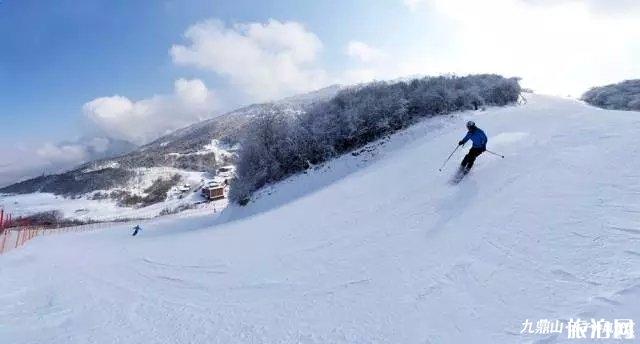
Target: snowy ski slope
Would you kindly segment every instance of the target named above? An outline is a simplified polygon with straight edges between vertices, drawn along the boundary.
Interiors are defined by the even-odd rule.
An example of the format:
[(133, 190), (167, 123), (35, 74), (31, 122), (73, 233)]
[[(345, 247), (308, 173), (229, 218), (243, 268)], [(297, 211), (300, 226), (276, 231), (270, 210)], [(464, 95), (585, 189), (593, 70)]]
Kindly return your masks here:
[[(0, 343), (524, 343), (575, 343), (564, 335), (520, 335), (524, 319), (625, 318), (640, 320), (640, 113), (598, 110), (573, 100), (531, 95), (527, 105), (470, 113), (425, 121), (370, 147), (361, 154), (344, 156), (317, 170), (293, 178), (263, 191), (255, 202), (244, 208), (230, 208), (220, 216), (158, 219), (148, 223), (138, 237), (130, 237), (130, 223), (97, 233), (73, 234), (38, 238), (0, 258)], [(489, 136), (489, 149), (505, 154), (505, 159), (485, 154), (479, 158), (473, 171), (456, 187), (447, 183), (463, 153), (457, 154), (444, 173), (437, 169), (464, 133), (464, 122), (472, 118)]]

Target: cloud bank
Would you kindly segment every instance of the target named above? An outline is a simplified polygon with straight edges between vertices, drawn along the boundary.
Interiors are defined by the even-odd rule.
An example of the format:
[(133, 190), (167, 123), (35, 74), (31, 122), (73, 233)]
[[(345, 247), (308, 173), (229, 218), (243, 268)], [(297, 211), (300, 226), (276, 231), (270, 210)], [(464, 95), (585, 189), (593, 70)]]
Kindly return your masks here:
[(320, 39), (298, 22), (282, 22), (271, 19), (265, 23), (256, 23), (236, 24), (228, 27), (220, 20), (209, 20), (198, 23), (188, 28), (184, 35), (188, 43), (184, 45), (175, 45), (169, 50), (174, 63), (180, 65), (197, 67), (226, 77), (236, 89), (247, 94), (255, 101), (271, 100), (302, 92), (314, 90), (328, 84), (328, 78), (325, 71), (314, 66), (322, 46)]
[(5, 164), (0, 165), (0, 187), (15, 182), (43, 174), (59, 173), (89, 161), (123, 154), (132, 150), (136, 147), (129, 142), (103, 137), (84, 137), (77, 140), (54, 143), (48, 142), (38, 146), (31, 146), (17, 145), (14, 150), (7, 151), (4, 157)]
[[(579, 96), (590, 87), (620, 81), (640, 74), (640, 64), (636, 63), (640, 55), (640, 26), (637, 22), (637, 17), (640, 12), (640, 2), (633, 0), (614, 0), (610, 1), (590, 0), (490, 0), (478, 1), (456, 0), (403, 0), (404, 5), (416, 15), (437, 17), (448, 25), (450, 29), (443, 33), (446, 49), (436, 49), (427, 42), (417, 44), (405, 57), (399, 57), (397, 64), (416, 74), (456, 73), (460, 74), (489, 72), (522, 77), (524, 85), (542, 93)], [(439, 32), (429, 21), (424, 20), (424, 32)], [(377, 69), (376, 74), (386, 74)]]
[(180, 79), (175, 81), (173, 94), (165, 95), (158, 95), (145, 99), (135, 101), (123, 96), (118, 95), (93, 99), (83, 105), (83, 111), (86, 117), (98, 128), (110, 137), (121, 139), (140, 144), (146, 143), (162, 135), (177, 129), (208, 118), (212, 116), (216, 105), (214, 95), (201, 80), (197, 79), (190, 80)]
[(45, 143), (44, 145), (36, 150), (37, 155), (41, 158), (55, 164), (62, 163), (73, 163), (83, 161), (88, 155), (88, 153), (85, 146), (77, 144), (61, 144)]
[(371, 46), (366, 43), (359, 41), (350, 41), (347, 46), (346, 52), (348, 56), (357, 60), (363, 63), (369, 63), (382, 60), (387, 57), (387, 54), (376, 48)]

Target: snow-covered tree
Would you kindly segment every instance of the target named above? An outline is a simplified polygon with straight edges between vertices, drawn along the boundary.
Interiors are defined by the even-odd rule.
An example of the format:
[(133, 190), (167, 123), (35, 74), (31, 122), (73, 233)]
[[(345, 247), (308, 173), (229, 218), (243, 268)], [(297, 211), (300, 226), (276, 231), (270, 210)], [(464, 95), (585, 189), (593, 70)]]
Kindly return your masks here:
[(628, 80), (617, 84), (613, 84), (600, 87), (595, 87), (586, 92), (582, 97), (584, 101), (592, 105), (608, 109), (627, 110), (640, 111), (640, 80)]
[(521, 91), (517, 78), (508, 79), (497, 75), (473, 75), (462, 77), (452, 76), (430, 77), (403, 82), (377, 82), (345, 89), (329, 100), (316, 103), (300, 115), (284, 114), (275, 107), (261, 114), (250, 124), (239, 155), (236, 180), (232, 185), (231, 200), (242, 203), (246, 202), (254, 191), (267, 184), (281, 180), (308, 167), (357, 148), (410, 125), (420, 118), (435, 116), (463, 110), (475, 110), (484, 105), (501, 106), (516, 102)]

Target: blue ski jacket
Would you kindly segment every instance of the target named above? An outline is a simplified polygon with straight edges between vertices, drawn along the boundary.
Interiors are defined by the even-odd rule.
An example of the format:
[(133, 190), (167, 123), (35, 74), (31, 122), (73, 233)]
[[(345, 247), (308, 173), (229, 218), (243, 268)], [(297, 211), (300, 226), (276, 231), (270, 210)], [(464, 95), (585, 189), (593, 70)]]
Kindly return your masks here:
[(475, 128), (471, 130), (466, 134), (466, 136), (460, 141), (463, 145), (464, 144), (470, 139), (473, 143), (472, 147), (475, 148), (486, 148), (486, 145), (488, 141), (486, 134), (480, 129), (479, 128)]

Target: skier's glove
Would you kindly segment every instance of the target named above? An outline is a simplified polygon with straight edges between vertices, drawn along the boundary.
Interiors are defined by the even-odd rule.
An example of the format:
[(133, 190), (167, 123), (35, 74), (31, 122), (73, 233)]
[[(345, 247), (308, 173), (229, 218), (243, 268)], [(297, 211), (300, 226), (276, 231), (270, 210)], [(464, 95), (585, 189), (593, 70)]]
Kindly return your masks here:
[(464, 144), (463, 141), (460, 141), (458, 142), (459, 146), (460, 146)]

